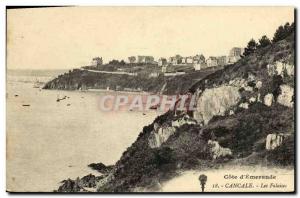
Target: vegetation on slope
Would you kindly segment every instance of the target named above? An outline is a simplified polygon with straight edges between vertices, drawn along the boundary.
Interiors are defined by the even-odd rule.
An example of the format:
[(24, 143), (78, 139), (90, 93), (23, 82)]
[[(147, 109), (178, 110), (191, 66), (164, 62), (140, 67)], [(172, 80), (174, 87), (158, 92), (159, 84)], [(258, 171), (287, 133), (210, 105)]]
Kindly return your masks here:
[[(123, 154), (110, 173), (107, 181), (98, 186), (98, 191), (105, 192), (124, 192), (133, 191), (140, 188), (153, 189), (158, 189), (160, 183), (174, 176), (177, 170), (196, 169), (218, 166), (225, 163), (254, 165), (259, 164), (270, 166), (294, 166), (294, 108), (287, 107), (277, 103), (268, 106), (261, 102), (257, 101), (250, 104), (248, 109), (241, 108), (237, 104), (234, 114), (230, 115), (228, 112), (220, 116), (214, 116), (205, 126), (198, 124), (194, 125), (184, 124), (176, 129), (174, 133), (160, 146), (156, 148), (151, 148), (148, 141), (155, 124), (162, 125), (168, 124), (181, 118), (182, 114), (170, 111), (156, 118), (153, 123), (145, 127), (136, 140)], [(261, 47), (249, 52), (245, 57), (235, 64), (225, 67), (224, 69), (208, 75), (192, 86), (189, 91), (193, 93), (199, 90), (203, 90), (224, 85), (237, 78), (248, 78), (251, 73), (263, 81), (263, 85), (261, 89), (256, 89), (253, 83), (249, 81), (248, 86), (253, 88), (255, 94), (265, 95), (271, 92), (276, 98), (280, 93), (279, 87), (284, 83), (294, 87), (294, 77), (287, 75), (275, 75), (271, 77), (268, 75), (267, 64), (273, 64), (277, 61), (282, 61), (294, 65), (294, 32), (289, 29), (289, 33), (280, 39)], [(217, 141), (222, 147), (229, 148), (232, 152), (232, 156), (215, 159), (212, 155), (208, 144), (208, 140)], [(269, 151), (265, 148), (267, 135), (282, 133), (285, 137), (281, 146)], [(251, 97), (250, 93), (241, 89), (240, 92), (242, 96), (241, 103), (245, 99)]]

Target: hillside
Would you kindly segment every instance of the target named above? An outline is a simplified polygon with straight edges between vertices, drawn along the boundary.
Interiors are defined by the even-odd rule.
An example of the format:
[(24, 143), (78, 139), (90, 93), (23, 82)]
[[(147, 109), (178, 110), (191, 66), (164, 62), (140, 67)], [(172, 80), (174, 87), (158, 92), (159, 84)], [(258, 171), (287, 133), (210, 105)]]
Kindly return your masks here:
[[(86, 70), (75, 69), (66, 73), (60, 75), (56, 78), (45, 84), (44, 89), (52, 89), (75, 90), (102, 89), (107, 89), (108, 86), (111, 90), (122, 91), (127, 90), (138, 91), (142, 91), (154, 93), (169, 94), (175, 94), (186, 93), (192, 84), (200, 80), (206, 76), (222, 68), (208, 68), (204, 70), (198, 71), (193, 72), (178, 76), (173, 76), (167, 77), (160, 75), (157, 77), (149, 77), (150, 69), (154, 68), (149, 68), (145, 71), (140, 71), (137, 76), (133, 76), (122, 74), (99, 73)], [(177, 84), (179, 80), (181, 83)]]
[[(196, 110), (190, 111), (170, 111), (156, 118), (150, 126), (145, 126), (137, 139), (123, 154), (111, 171), (96, 179), (92, 186), (101, 192), (131, 192), (141, 189), (159, 190), (161, 183), (174, 177), (179, 170), (201, 169), (220, 166), (226, 164), (237, 165), (241, 164), (262, 165), (270, 167), (277, 166), (285, 167), (294, 165), (294, 133), (295, 129), (294, 122), (294, 85), (295, 80), (294, 67), (295, 63), (294, 54), (295, 44), (293, 31), (287, 37), (260, 49), (244, 57), (238, 62), (214, 73), (208, 74), (190, 87), (189, 92), (195, 96), (195, 101)], [(69, 189), (67, 183), (77, 187), (75, 191), (83, 191), (86, 184), (79, 181), (64, 182), (58, 191), (63, 192), (74, 191), (74, 187)]]

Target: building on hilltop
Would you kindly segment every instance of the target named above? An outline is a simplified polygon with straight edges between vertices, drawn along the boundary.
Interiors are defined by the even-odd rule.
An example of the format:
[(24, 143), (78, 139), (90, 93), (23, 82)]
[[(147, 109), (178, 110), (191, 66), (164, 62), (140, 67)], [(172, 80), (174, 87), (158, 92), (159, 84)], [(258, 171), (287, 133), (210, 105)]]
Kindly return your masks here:
[(205, 61), (206, 63), (205, 58), (203, 54), (199, 55), (195, 55), (193, 58), (193, 62), (194, 64), (205, 63)]
[(191, 56), (187, 56), (189, 57), (182, 57), (182, 59), (181, 63), (184, 64), (192, 64), (193, 62), (193, 57)]
[(174, 56), (169, 58), (169, 63), (173, 65), (177, 65), (182, 64), (182, 61), (183, 57), (179, 55)]
[(96, 57), (92, 59), (91, 66), (99, 66), (103, 64), (103, 60), (101, 56), (101, 59), (100, 57)]
[(218, 65), (218, 62), (217, 57), (210, 56), (206, 61), (207, 65), (207, 67), (214, 67)]
[(166, 73), (168, 68), (167, 69), (168, 65), (163, 65), (161, 69), (162, 74), (163, 73)]
[(231, 64), (236, 62), (241, 59), (241, 57), (244, 52), (244, 48), (234, 47), (230, 50), (228, 58), (228, 61), (227, 62)]
[(144, 63), (155, 64), (154, 57), (152, 56), (143, 56), (140, 55), (136, 56), (132, 56), (128, 57), (128, 62), (131, 63)]
[(167, 59), (165, 58), (160, 58), (158, 61), (158, 66), (162, 66), (167, 65)]
[(227, 57), (225, 56), (221, 56), (217, 57), (217, 65), (219, 66), (223, 66), (227, 64)]
[(155, 78), (159, 76), (159, 73), (157, 72), (153, 72), (149, 74), (150, 79), (151, 78)]
[(226, 56), (219, 56), (217, 57), (211, 56), (207, 59), (206, 64), (207, 62), (207, 67), (223, 66), (227, 64), (228, 62), (228, 57)]
[(179, 55), (174, 56), (169, 58), (169, 63), (172, 65), (186, 65), (199, 64), (199, 63), (201, 64), (205, 62), (205, 58), (202, 54), (200, 55), (199, 55), (183, 57)]
[(154, 61), (154, 57), (152, 56), (138, 56), (137, 59), (137, 63), (153, 63)]
[(198, 63), (194, 63), (193, 65), (195, 70), (197, 71), (198, 70), (205, 69), (207, 66), (206, 62), (200, 62)]

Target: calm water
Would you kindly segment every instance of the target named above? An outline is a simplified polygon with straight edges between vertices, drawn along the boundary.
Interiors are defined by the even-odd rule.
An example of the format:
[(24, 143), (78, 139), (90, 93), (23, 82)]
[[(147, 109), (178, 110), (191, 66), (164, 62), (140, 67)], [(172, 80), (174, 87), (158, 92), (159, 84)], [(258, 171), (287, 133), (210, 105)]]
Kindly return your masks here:
[[(149, 111), (144, 115), (140, 111), (106, 112), (100, 111), (98, 105), (100, 96), (106, 92), (89, 92), (69, 91), (41, 90), (33, 87), (33, 81), (38, 78), (38, 80), (48, 80), (45, 76), (39, 78), (36, 76), (19, 76), (8, 76), (7, 89), (7, 183), (7, 189), (18, 191), (51, 191), (57, 188), (61, 180), (68, 178), (74, 178), (86, 175), (90, 173), (97, 174), (96, 172), (88, 168), (87, 165), (94, 162), (102, 162), (107, 165), (115, 163), (120, 157), (127, 147), (133, 143), (144, 126), (150, 124), (158, 114), (153, 111)], [(57, 95), (62, 96), (68, 96), (71, 98), (56, 103)], [(28, 103), (29, 107), (21, 106)]]

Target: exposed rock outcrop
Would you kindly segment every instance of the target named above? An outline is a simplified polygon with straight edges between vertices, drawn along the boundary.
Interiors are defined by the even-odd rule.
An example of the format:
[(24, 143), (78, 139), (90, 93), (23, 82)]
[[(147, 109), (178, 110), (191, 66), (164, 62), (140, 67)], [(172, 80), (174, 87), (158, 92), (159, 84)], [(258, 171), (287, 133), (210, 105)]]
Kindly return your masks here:
[(103, 174), (107, 174), (108, 173), (112, 170), (114, 166), (107, 166), (102, 163), (91, 163), (93, 164), (89, 164), (88, 167), (92, 168), (93, 170), (97, 170), (99, 172)]
[(153, 130), (150, 135), (148, 140), (150, 148), (156, 148), (160, 147), (163, 143), (167, 141), (169, 137), (175, 133), (176, 129), (174, 127), (166, 125), (162, 125), (164, 126), (160, 126), (157, 130)]
[(172, 124), (171, 122), (172, 127), (180, 127), (185, 124), (191, 125), (196, 124), (197, 124), (197, 121), (189, 116), (187, 115), (182, 116), (184, 117), (180, 117), (180, 118), (173, 121), (172, 120)]
[(238, 87), (225, 85), (226, 86), (222, 86), (215, 88), (207, 89), (202, 93), (197, 101), (197, 107), (195, 112), (194, 110), (194, 117), (199, 123), (204, 122), (204, 124), (207, 124), (212, 117), (218, 115), (224, 115), (225, 112), (231, 107), (237, 104), (239, 101), (241, 97), (239, 93), (239, 89)]
[(282, 144), (284, 138), (283, 134), (268, 134), (267, 138), (266, 139), (266, 149), (269, 150), (273, 150), (278, 147)]
[(165, 142), (169, 139), (169, 137), (175, 133), (176, 129), (184, 125), (184, 124), (191, 125), (197, 124), (196, 120), (195, 120), (187, 115), (184, 115), (174, 120), (169, 124), (166, 123), (161, 126), (157, 123), (154, 123), (153, 130), (150, 135), (148, 139), (149, 145), (152, 148), (157, 148), (159, 147)]
[(293, 107), (294, 102), (293, 99), (294, 93), (294, 89), (291, 87), (287, 85), (281, 85), (280, 88), (281, 92), (277, 99), (277, 102), (285, 106), (289, 107)]
[(249, 108), (249, 104), (246, 102), (244, 103), (242, 103), (238, 106), (241, 108), (248, 109)]
[(99, 176), (97, 177), (91, 174), (88, 175), (81, 178), (78, 177), (78, 178), (74, 180), (70, 179), (65, 180), (61, 182), (63, 184), (58, 188), (57, 192), (89, 192), (91, 188), (94, 189), (90, 191), (96, 191), (96, 186), (98, 181), (100, 181), (103, 177), (104, 176)]
[(255, 87), (258, 89), (261, 89), (263, 84), (262, 85), (262, 81), (258, 80), (256, 83)]
[(213, 159), (223, 158), (224, 157), (228, 157), (232, 156), (232, 151), (228, 148), (221, 147), (217, 141), (215, 141), (209, 140), (208, 143), (209, 150), (211, 154)]
[(249, 86), (245, 86), (247, 87), (244, 87), (245, 91), (252, 92), (253, 92), (253, 87)]
[(249, 100), (250, 103), (253, 103), (257, 101), (257, 97), (251, 97)]
[[(235, 162), (248, 159), (247, 164), (258, 165), (270, 164), (288, 166), (294, 166), (294, 131), (293, 82), (287, 71), (280, 72), (280, 63), (274, 63), (274, 61), (283, 58), (288, 62), (293, 62), (294, 54), (294, 43), (293, 34), (286, 40), (282, 40), (246, 56), (234, 64), (225, 66), (223, 70), (218, 71), (195, 83), (188, 91), (195, 96), (196, 109), (192, 112), (194, 117), (181, 116), (181, 111), (170, 111), (156, 118), (152, 124), (145, 126), (135, 142), (124, 152), (112, 171), (96, 181), (97, 191), (104, 192), (131, 192), (135, 189), (149, 189), (162, 181), (166, 181), (184, 169), (190, 169), (222, 166), (225, 161), (233, 160), (229, 163), (239, 164)], [(78, 182), (70, 181), (65, 186), (73, 190), (78, 190)], [(276, 71), (272, 73), (272, 67), (267, 64), (273, 65)], [(173, 86), (178, 84), (178, 79)], [(283, 76), (277, 76), (281, 72)], [(88, 187), (82, 187), (83, 191)], [(245, 109), (241, 109), (239, 105)]]
[(264, 100), (264, 104), (267, 106), (271, 106), (274, 100), (274, 98), (273, 94), (269, 93), (266, 95), (265, 94)]
[(292, 65), (282, 62), (278, 61), (273, 64), (269, 64), (267, 65), (268, 73), (271, 76), (275, 75), (279, 75), (283, 76), (284, 74), (285, 73), (290, 76), (293, 76), (294, 74), (294, 65)]

